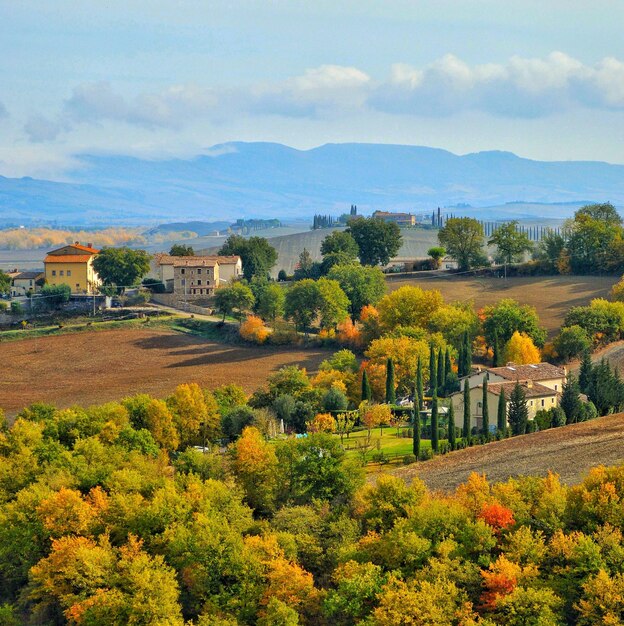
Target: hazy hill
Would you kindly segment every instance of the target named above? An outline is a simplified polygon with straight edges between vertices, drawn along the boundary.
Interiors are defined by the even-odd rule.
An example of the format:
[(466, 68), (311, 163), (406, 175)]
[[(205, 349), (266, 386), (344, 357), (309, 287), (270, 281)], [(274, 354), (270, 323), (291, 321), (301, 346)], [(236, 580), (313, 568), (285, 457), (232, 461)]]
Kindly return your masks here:
[[(5, 223), (55, 219), (61, 224), (155, 223), (166, 220), (228, 220), (244, 217), (303, 217), (318, 212), (342, 212), (355, 202), (365, 213), (377, 208), (428, 211), (437, 206), (451, 206), (461, 203), (482, 207), (517, 201), (528, 203), (577, 203), (608, 200), (624, 205), (624, 166), (597, 162), (542, 162), (522, 158), (507, 152), (484, 152), (459, 156), (444, 150), (413, 146), (370, 144), (330, 144), (309, 150), (297, 150), (280, 144), (264, 143), (230, 143), (211, 148), (206, 154), (191, 159), (145, 160), (131, 157), (82, 155), (76, 158), (82, 166), (67, 174), (72, 183), (41, 180), (0, 178), (0, 219)], [(520, 218), (533, 216), (566, 217), (572, 212), (567, 205), (539, 206), (518, 211), (518, 205), (509, 205), (509, 212)]]

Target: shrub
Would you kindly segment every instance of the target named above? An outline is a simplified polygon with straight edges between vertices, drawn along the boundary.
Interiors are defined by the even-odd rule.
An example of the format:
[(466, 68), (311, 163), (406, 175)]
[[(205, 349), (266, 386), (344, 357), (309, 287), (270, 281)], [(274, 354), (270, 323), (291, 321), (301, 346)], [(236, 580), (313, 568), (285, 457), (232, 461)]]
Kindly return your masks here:
[(307, 422), (307, 431), (311, 433), (316, 433), (321, 432), (332, 433), (336, 431), (336, 421), (332, 415), (328, 413), (318, 413), (312, 420)]
[(431, 448), (422, 448), (420, 452), (419, 459), (421, 461), (425, 461), (429, 460), (433, 458), (433, 452)]
[(270, 333), (268, 329), (266, 328), (262, 319), (254, 315), (249, 315), (244, 323), (242, 323), (239, 330), (240, 335), (244, 340), (258, 344), (263, 344), (267, 339)]
[(566, 416), (564, 411), (560, 407), (556, 407), (551, 410), (551, 423), (552, 427), (556, 427), (565, 426), (566, 422)]
[(589, 401), (581, 404), (581, 409), (579, 417), (579, 421), (586, 421), (598, 417), (598, 412), (593, 402)]
[(268, 344), (277, 346), (284, 345), (293, 345), (297, 344), (301, 341), (301, 337), (293, 327), (285, 323), (281, 322), (274, 325), (273, 330), (269, 335), (267, 339)]
[(550, 428), (552, 424), (552, 416), (550, 410), (540, 410), (536, 412), (534, 420), (537, 430), (542, 431)]
[(3, 312), (8, 310), (9, 308), (9, 306), (7, 302), (0, 301), (0, 312)]
[(403, 456), (403, 457), (402, 461), (404, 465), (407, 465), (415, 463), (418, 460), (414, 454), (410, 454)]
[(20, 302), (16, 301), (12, 301), (10, 305), (11, 314), (18, 315), (22, 314), (24, 310), (22, 305)]
[(166, 288), (164, 283), (158, 279), (152, 278), (145, 278), (142, 282), (143, 286), (148, 289), (153, 293), (160, 294), (166, 292)]

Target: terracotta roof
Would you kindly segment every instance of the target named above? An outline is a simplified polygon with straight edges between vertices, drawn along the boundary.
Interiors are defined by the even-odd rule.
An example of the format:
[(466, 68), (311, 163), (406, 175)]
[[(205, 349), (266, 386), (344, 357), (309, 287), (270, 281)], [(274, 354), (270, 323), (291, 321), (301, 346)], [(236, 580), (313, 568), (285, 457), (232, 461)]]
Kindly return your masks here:
[(69, 247), (92, 254), (97, 254), (101, 251), (92, 247), (84, 246), (80, 244), (75, 243), (73, 244), (68, 244), (59, 248), (48, 253), (50, 255), (54, 255), (54, 253)]
[(49, 255), (44, 258), (44, 263), (83, 263), (87, 262), (91, 259), (93, 255)]
[(491, 368), (488, 371), (492, 374), (514, 381), (519, 380), (531, 380), (535, 381), (552, 379), (557, 378), (564, 378), (566, 375), (565, 369), (553, 365), (549, 363), (540, 363), (531, 365), (510, 365), (501, 367)]
[[(521, 386), (527, 398), (557, 396), (558, 392), (539, 383), (534, 383), (530, 386), (525, 383), (520, 383)], [(488, 391), (496, 395), (499, 395), (503, 389), (508, 400), (516, 384), (515, 382), (506, 382), (504, 383), (488, 383)], [(482, 389), (482, 385), (478, 385), (476, 389)]]
[(175, 267), (215, 267), (218, 263), (216, 260), (207, 258), (183, 257), (178, 257), (174, 260), (173, 265)]
[(154, 255), (154, 259), (161, 265), (178, 265), (179, 260), (194, 260), (192, 261), (207, 260), (217, 262), (221, 265), (234, 264), (238, 263), (241, 260), (239, 256), (202, 255), (188, 256), (175, 256), (162, 253)]

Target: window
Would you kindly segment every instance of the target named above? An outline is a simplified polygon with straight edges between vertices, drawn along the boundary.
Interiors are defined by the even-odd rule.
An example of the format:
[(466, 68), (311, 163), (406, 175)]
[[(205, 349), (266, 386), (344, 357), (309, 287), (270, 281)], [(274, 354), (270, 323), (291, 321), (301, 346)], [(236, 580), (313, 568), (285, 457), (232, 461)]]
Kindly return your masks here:
[(201, 285), (202, 284), (202, 280), (200, 279), (198, 279), (197, 282), (198, 285)]
[(541, 406), (544, 407), (545, 403), (543, 398), (541, 401)]
[(71, 270), (67, 270), (67, 275), (68, 277), (71, 276)]
[(197, 269), (197, 273), (199, 276), (202, 272), (202, 269), (200, 268)]
[(559, 385), (555, 384), (554, 389), (556, 391), (558, 390), (558, 386)]
[(180, 269), (181, 274), (185, 274), (185, 268), (181, 268), (181, 271)]
[(184, 286), (186, 285), (186, 280), (184, 279), (181, 280), (181, 285)]
[(78, 283), (76, 283), (76, 289), (78, 290), (80, 288), (80, 284)]
[(64, 276), (64, 270), (60, 270), (60, 276)]
[(56, 276), (56, 270), (52, 270), (52, 276)]

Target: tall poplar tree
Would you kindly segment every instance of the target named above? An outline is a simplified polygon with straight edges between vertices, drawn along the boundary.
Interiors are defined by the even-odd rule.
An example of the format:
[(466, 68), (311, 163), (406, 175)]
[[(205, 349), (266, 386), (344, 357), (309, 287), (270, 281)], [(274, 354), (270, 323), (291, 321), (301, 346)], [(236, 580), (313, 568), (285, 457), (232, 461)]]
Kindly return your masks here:
[(501, 389), (498, 402), (497, 421), (497, 426), (498, 432), (500, 437), (505, 437), (507, 430), (507, 412), (505, 392), (503, 388)]
[(448, 419), (448, 436), (449, 446), (451, 450), (456, 450), (456, 430), (455, 423), (454, 408), (453, 404), (452, 399), (447, 413)]
[(445, 359), (444, 354), (441, 347), (439, 348), (437, 358), (437, 369), (438, 395), (443, 395), (446, 377), (445, 366)]
[(433, 452), (437, 454), (439, 447), (439, 431), (438, 408), (438, 398), (435, 391), (432, 397), (431, 408), (431, 444)]
[[(420, 411), (423, 407), (424, 387), (423, 382), (421, 357), (419, 356), (418, 358), (416, 375), (415, 394), (414, 401), (416, 408)], [(416, 400), (418, 400), (418, 404), (416, 406)]]
[(464, 333), (464, 349), (463, 353), (464, 359), (464, 363), (463, 368), (465, 377), (471, 373), (472, 365), (472, 344), (468, 332)]
[(369, 380), (368, 375), (366, 370), (364, 369), (362, 377), (361, 400), (371, 402), (372, 398), (372, 391)]
[(466, 372), (464, 371), (465, 357), (464, 358), (465, 344), (462, 336), (462, 341), (461, 341), (458, 353), (458, 359), (457, 363), (458, 371), (458, 377), (461, 378), (465, 376)]
[(463, 431), (462, 433), (466, 446), (470, 445), (471, 441), (471, 417), (470, 394), (469, 380), (467, 378), (464, 383), (463, 412)]
[(488, 378), (486, 373), (483, 380), (483, 387), (482, 410), (482, 432), (488, 442), (490, 437), (489, 428), (489, 418), (488, 395)]
[(388, 357), (387, 361), (386, 372), (386, 403), (389, 404), (395, 405), (396, 403), (395, 375), (393, 359)]
[(413, 453), (417, 460), (418, 460), (420, 456), (421, 436), (421, 424), (420, 413), (418, 407), (417, 397), (415, 395), (414, 402), (414, 407), (412, 413), (413, 441)]
[(430, 380), (429, 382), (430, 390), (430, 394), (433, 396), (437, 391), (438, 382), (437, 379), (437, 371), (436, 354), (435, 349), (433, 345), (430, 346), (429, 369)]

